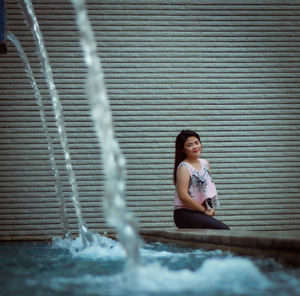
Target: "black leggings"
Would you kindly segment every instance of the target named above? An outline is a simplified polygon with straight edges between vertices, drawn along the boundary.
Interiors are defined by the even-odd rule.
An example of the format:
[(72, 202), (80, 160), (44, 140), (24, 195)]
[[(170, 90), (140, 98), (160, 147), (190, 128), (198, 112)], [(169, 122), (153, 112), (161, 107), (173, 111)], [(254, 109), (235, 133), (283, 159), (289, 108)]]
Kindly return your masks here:
[(174, 219), (175, 225), (179, 228), (191, 228), (212, 229), (218, 229), (229, 230), (230, 228), (225, 224), (216, 219), (201, 212), (189, 210), (187, 209), (182, 208), (180, 209), (175, 209), (174, 212)]

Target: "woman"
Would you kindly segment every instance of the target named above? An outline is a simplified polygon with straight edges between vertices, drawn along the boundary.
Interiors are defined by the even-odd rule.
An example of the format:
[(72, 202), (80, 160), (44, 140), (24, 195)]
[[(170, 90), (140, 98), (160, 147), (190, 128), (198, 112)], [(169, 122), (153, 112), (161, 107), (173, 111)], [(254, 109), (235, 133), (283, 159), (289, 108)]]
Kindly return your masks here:
[(199, 135), (195, 132), (190, 130), (182, 130), (180, 134), (176, 137), (175, 151), (174, 182), (176, 186), (174, 202), (174, 222), (178, 228), (191, 228), (214, 229), (222, 229), (229, 230), (228, 226), (214, 218), (215, 213), (214, 206), (219, 206), (218, 201), (216, 188), (211, 177), (210, 167), (207, 160), (199, 158), (201, 151), (201, 144)]

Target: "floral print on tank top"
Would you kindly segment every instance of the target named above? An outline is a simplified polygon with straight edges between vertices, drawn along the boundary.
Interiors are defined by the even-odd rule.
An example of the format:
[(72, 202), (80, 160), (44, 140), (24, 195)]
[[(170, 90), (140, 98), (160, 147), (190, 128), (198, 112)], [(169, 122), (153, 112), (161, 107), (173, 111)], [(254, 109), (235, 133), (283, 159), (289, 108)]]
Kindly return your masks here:
[(207, 178), (209, 177), (211, 181), (211, 183), (214, 183), (211, 177), (211, 175), (209, 171), (206, 167), (203, 168), (204, 174), (201, 174), (201, 172), (196, 170), (194, 170), (193, 174), (191, 177), (191, 182), (195, 189), (199, 192), (202, 190), (203, 192), (207, 192)]

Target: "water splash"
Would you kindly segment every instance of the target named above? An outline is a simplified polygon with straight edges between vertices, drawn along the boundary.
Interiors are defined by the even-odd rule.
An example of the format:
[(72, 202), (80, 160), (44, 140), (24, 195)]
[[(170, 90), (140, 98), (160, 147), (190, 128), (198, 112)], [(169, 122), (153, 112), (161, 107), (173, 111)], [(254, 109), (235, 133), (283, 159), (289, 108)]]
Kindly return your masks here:
[(29, 79), (33, 88), (39, 109), (40, 116), (43, 130), (45, 134), (47, 141), (50, 161), (52, 169), (54, 173), (55, 179), (55, 189), (58, 200), (60, 212), (61, 224), (62, 224), (63, 236), (66, 238), (70, 237), (69, 228), (66, 209), (65, 200), (63, 193), (61, 180), (59, 172), (56, 164), (54, 150), (45, 115), (45, 110), (42, 98), (34, 77), (29, 61), (20, 43), (16, 37), (12, 32), (8, 31), (7, 33), (7, 37), (15, 46), (23, 63)]
[(53, 239), (52, 243), (52, 247), (56, 249), (66, 249), (70, 251), (74, 257), (95, 260), (126, 260), (126, 254), (124, 249), (121, 244), (117, 241), (105, 236), (101, 235), (95, 233), (94, 236), (97, 241), (97, 243), (84, 248), (81, 239), (77, 238), (71, 241), (71, 247), (69, 242), (65, 239), (57, 238)]
[(85, 55), (85, 59), (88, 69), (88, 73), (87, 88), (95, 127), (102, 152), (102, 159), (103, 169), (107, 177), (106, 188), (106, 192), (104, 199), (105, 212), (109, 223), (117, 229), (118, 235), (121, 242), (126, 251), (129, 262), (135, 263), (139, 262), (139, 251), (141, 239), (138, 234), (136, 222), (132, 214), (126, 209), (125, 198), (125, 160), (119, 148), (119, 146), (114, 136), (111, 113), (108, 98), (106, 91), (100, 59), (97, 54), (97, 47), (91, 26), (88, 17), (84, 0), (72, 0), (77, 16), (77, 22), (81, 37), (82, 47)]
[[(267, 273), (260, 270), (260, 265), (255, 264), (252, 260), (234, 255), (228, 252), (223, 252), (219, 250), (211, 251), (200, 249), (195, 250), (178, 248), (171, 245), (161, 245), (162, 249), (158, 245), (154, 246), (146, 245), (140, 251), (144, 264), (129, 270), (123, 267), (124, 255), (118, 247), (118, 242), (108, 240), (107, 244), (111, 244), (111, 251), (107, 251), (107, 248), (98, 247), (87, 249), (77, 254), (80, 258), (80, 262), (89, 262), (87, 266), (94, 262), (102, 266), (99, 261), (106, 262), (105, 269), (110, 270), (103, 273), (98, 271), (93, 274), (80, 272), (71, 277), (56, 277), (51, 279), (53, 287), (66, 291), (68, 286), (87, 287), (92, 296), (101, 290), (103, 295), (201, 295), (258, 295), (262, 296), (275, 294), (267, 292), (274, 288), (277, 277), (276, 275), (272, 284)], [(292, 283), (292, 277), (285, 282)], [(299, 289), (299, 283), (292, 288)], [(57, 244), (56, 248), (63, 247)], [(291, 295), (287, 293), (279, 295)], [(277, 266), (271, 267), (276, 270)], [(77, 243), (73, 242), (75, 248)], [(113, 269), (113, 265), (118, 267)]]
[(114, 287), (114, 292), (121, 291), (126, 292), (122, 295), (141, 295), (145, 293), (156, 295), (248, 295), (252, 295), (254, 288), (257, 293), (256, 295), (265, 295), (260, 293), (265, 291), (270, 285), (269, 281), (250, 260), (243, 258), (211, 258), (205, 260), (202, 265), (195, 270), (191, 270), (187, 268), (176, 270), (172, 270), (166, 266), (162, 266), (157, 262), (143, 266), (138, 267), (133, 277), (127, 272), (103, 278), (100, 279), (109, 283), (115, 282), (119, 284)]
[(75, 174), (72, 167), (71, 158), (66, 135), (63, 115), (62, 108), (58, 94), (54, 83), (52, 70), (49, 61), (48, 55), (46, 50), (44, 41), (43, 36), (40, 30), (38, 22), (36, 17), (34, 11), (32, 4), (30, 0), (19, 0), (19, 3), (24, 14), (26, 22), (32, 33), (34, 37), (40, 60), (42, 65), (42, 69), (46, 79), (52, 100), (53, 108), (56, 120), (56, 124), (64, 154), (66, 166), (67, 171), (72, 190), (72, 199), (76, 212), (78, 220), (79, 232), (85, 246), (92, 244), (94, 240), (92, 234), (88, 229), (82, 217), (81, 206), (79, 201), (79, 197), (77, 184)]

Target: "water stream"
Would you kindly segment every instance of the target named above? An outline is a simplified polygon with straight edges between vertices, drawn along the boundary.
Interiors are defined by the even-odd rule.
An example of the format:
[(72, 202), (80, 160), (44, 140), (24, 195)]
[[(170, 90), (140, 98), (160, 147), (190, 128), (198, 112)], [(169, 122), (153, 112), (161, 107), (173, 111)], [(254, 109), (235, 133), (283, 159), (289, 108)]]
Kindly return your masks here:
[[(97, 55), (97, 49), (92, 30), (87, 14), (84, 1), (77, 0), (73, 2), (77, 17), (78, 28), (80, 32), (82, 45), (88, 70), (87, 88), (95, 127), (101, 149), (102, 163), (103, 169), (106, 175), (106, 191), (103, 202), (107, 219), (110, 224), (116, 228), (120, 240), (127, 254), (129, 264), (135, 265), (139, 260), (139, 251), (141, 239), (138, 234), (138, 230), (134, 216), (127, 210), (125, 200), (125, 160), (121, 152), (117, 141), (114, 135), (112, 119), (109, 103), (104, 82), (103, 73), (99, 57)], [(32, 32), (35, 40), (43, 70), (49, 89), (52, 101), (58, 131), (65, 158), (65, 161), (70, 183), (72, 188), (72, 198), (78, 221), (80, 235), (83, 241), (83, 248), (95, 243), (101, 243), (104, 241), (97, 235), (92, 233), (87, 227), (82, 217), (75, 174), (72, 167), (71, 159), (67, 139), (61, 103), (54, 84), (53, 75), (43, 38), (31, 1), (27, 0), (20, 0), (20, 5), (25, 17), (28, 26)]]
[(62, 223), (63, 236), (66, 238), (70, 237), (69, 225), (68, 222), (66, 208), (65, 198), (63, 194), (61, 178), (56, 163), (53, 144), (49, 131), (47, 122), (45, 114), (45, 110), (42, 97), (39, 90), (35, 79), (28, 59), (20, 43), (16, 37), (12, 32), (7, 32), (7, 39), (11, 41), (15, 46), (23, 63), (29, 79), (33, 88), (39, 109), (40, 116), (43, 130), (47, 140), (49, 156), (52, 169), (54, 173), (55, 179), (55, 186), (56, 194), (58, 198), (60, 213), (61, 225)]
[(87, 246), (95, 241), (92, 234), (88, 229), (82, 217), (81, 207), (79, 199), (78, 189), (75, 174), (72, 166), (70, 153), (66, 133), (62, 107), (53, 78), (52, 68), (51, 68), (42, 33), (41, 32), (39, 26), (32, 4), (30, 0), (19, 0), (19, 3), (23, 12), (27, 24), (33, 34), (45, 78), (48, 86), (52, 101), (54, 114), (55, 114), (56, 124), (62, 148), (64, 153), (66, 169), (67, 169), (69, 181), (72, 191), (72, 199), (76, 212), (78, 223), (80, 236), (84, 242), (84, 246)]
[(128, 260), (134, 264), (138, 263), (139, 259), (140, 238), (134, 216), (130, 213), (126, 207), (125, 198), (125, 160), (121, 152), (117, 141), (114, 135), (112, 116), (104, 81), (104, 76), (101, 65), (100, 59), (97, 54), (97, 47), (92, 28), (89, 21), (84, 0), (72, 0), (76, 12), (79, 31), (80, 29), (81, 42), (88, 70), (87, 88), (95, 127), (102, 153), (102, 166), (107, 178), (106, 185), (106, 193), (104, 196), (104, 203), (107, 219), (117, 230), (119, 238), (127, 253)]

